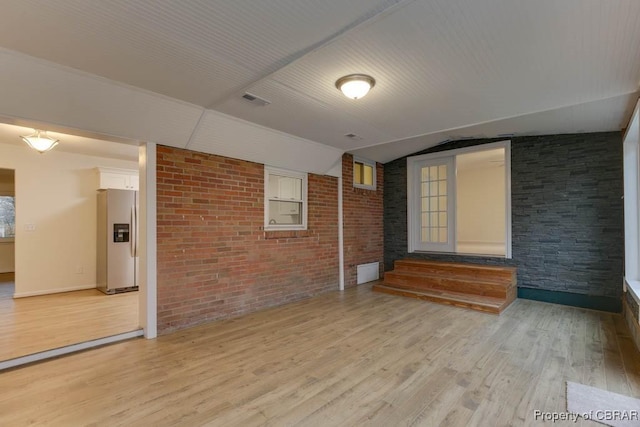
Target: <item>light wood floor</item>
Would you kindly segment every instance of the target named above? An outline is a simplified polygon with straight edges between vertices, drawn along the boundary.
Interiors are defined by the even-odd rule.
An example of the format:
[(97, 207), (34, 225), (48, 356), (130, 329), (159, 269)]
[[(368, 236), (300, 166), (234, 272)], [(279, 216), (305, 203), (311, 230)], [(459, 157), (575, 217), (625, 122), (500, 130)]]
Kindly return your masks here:
[(14, 285), (15, 277), (14, 273), (0, 273), (0, 298), (12, 298), (14, 291), (15, 286)]
[(139, 324), (138, 311), (138, 292), (110, 295), (106, 295), (95, 289), (15, 299), (12, 298), (13, 291), (7, 292), (8, 287), (12, 289), (13, 283), (1, 283), (0, 288), (0, 361), (57, 348), (68, 345), (105, 337), (138, 329)]
[[(151, 340), (137, 339), (21, 368), (0, 374), (0, 425), (103, 426), (298, 426), (397, 426), (401, 425), (446, 426), (490, 426), (533, 425), (533, 410), (565, 412), (565, 380), (569, 380), (640, 398), (640, 359), (620, 316), (520, 299), (498, 316), (373, 292), (368, 285), (342, 292), (332, 292), (312, 299), (226, 321), (215, 322)], [(574, 425), (600, 425), (582, 421)]]

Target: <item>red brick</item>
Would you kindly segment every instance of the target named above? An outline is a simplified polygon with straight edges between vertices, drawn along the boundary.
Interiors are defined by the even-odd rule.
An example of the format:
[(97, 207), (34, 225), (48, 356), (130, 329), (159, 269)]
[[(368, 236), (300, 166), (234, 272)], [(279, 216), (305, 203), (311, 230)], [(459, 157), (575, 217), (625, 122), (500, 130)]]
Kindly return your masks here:
[(303, 232), (284, 232), (287, 238), (266, 239), (263, 229), (264, 167), (259, 164), (162, 146), (158, 146), (156, 163), (168, 173), (158, 174), (157, 182), (158, 242), (158, 330), (162, 333), (217, 319), (226, 318), (297, 300), (334, 289), (338, 287), (337, 178), (309, 174), (308, 211), (308, 230)]

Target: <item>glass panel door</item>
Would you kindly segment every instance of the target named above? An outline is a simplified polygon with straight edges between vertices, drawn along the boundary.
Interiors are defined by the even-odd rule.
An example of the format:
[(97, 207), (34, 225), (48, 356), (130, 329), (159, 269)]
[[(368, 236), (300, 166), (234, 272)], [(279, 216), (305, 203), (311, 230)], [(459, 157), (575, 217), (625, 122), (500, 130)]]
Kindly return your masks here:
[(417, 219), (415, 223), (419, 225), (413, 232), (415, 249), (427, 251), (453, 251), (455, 244), (455, 222), (452, 214), (455, 200), (455, 172), (454, 159), (450, 157), (421, 162), (414, 172), (420, 178), (415, 180), (417, 186), (415, 193), (419, 201), (413, 209)]

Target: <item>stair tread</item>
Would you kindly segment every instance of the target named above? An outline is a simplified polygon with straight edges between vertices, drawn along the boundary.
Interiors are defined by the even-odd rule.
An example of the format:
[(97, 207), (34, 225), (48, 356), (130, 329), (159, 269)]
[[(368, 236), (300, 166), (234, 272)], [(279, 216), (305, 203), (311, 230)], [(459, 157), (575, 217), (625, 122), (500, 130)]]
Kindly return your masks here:
[(462, 302), (481, 304), (493, 307), (498, 307), (505, 303), (506, 300), (502, 298), (491, 297), (450, 291), (445, 291), (434, 289), (408, 288), (407, 287), (399, 288), (383, 284), (376, 284), (375, 287), (412, 292), (418, 294), (433, 296), (446, 299), (450, 299)]
[(510, 279), (504, 278), (499, 278), (495, 279), (489, 278), (481, 278), (481, 279), (466, 277), (459, 277), (448, 275), (444, 275), (441, 273), (428, 273), (417, 271), (411, 271), (393, 270), (385, 273), (385, 276), (402, 276), (414, 278), (422, 277), (427, 278), (434, 278), (448, 280), (457, 280), (473, 282), (477, 284), (498, 285), (513, 286), (514, 284)]
[(395, 264), (407, 264), (423, 266), (433, 266), (466, 269), (473, 269), (485, 271), (504, 271), (515, 272), (518, 268), (510, 266), (497, 266), (478, 264), (437, 261), (412, 259), (395, 260)]

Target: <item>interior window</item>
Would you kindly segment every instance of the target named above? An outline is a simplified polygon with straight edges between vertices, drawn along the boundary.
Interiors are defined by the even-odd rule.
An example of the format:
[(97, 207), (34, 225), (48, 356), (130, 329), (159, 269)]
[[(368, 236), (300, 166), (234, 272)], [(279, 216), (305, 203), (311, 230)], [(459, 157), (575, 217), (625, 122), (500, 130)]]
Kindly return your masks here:
[(354, 186), (360, 188), (371, 189), (376, 190), (376, 167), (375, 163), (367, 160), (362, 159), (354, 158), (353, 166), (354, 178)]
[(510, 167), (510, 145), (507, 141), (482, 146), (412, 157), (408, 159), (409, 251), (451, 252), (465, 254), (510, 257)]
[(283, 170), (265, 167), (265, 229), (293, 230), (306, 229), (307, 178), (306, 174)]

